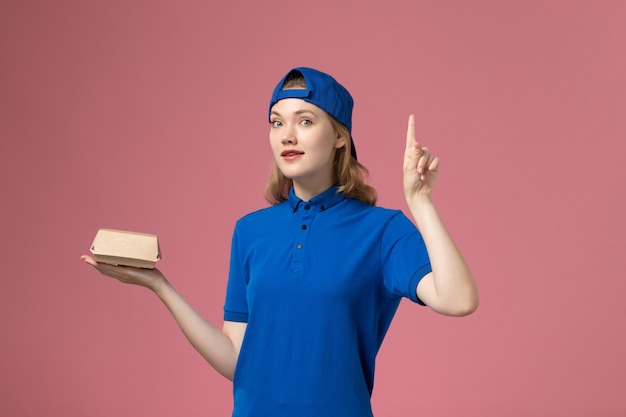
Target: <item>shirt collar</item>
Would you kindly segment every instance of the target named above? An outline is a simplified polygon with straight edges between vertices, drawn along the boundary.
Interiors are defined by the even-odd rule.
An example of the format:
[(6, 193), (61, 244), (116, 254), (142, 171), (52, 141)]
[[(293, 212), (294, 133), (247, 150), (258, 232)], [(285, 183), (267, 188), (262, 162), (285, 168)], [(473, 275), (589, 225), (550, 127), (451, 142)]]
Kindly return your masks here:
[(327, 190), (314, 197), (309, 201), (305, 202), (295, 195), (293, 187), (290, 189), (288, 201), (294, 213), (298, 210), (302, 203), (309, 206), (309, 208), (313, 207), (319, 211), (323, 211), (345, 199), (343, 193), (338, 191), (338, 186), (334, 185)]

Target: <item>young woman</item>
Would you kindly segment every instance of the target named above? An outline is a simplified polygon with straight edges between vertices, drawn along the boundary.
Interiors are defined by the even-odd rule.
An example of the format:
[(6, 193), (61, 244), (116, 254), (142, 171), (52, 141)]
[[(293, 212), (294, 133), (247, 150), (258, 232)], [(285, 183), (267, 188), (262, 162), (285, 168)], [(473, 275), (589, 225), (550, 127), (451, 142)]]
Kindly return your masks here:
[(376, 191), (362, 181), (366, 170), (359, 162), (351, 135), (352, 99), (348, 91), (329, 75), (310, 68), (294, 68), (278, 83), (269, 105), (270, 145), (276, 162), (265, 192), (271, 206), (240, 218), (233, 233), (228, 286), (224, 310), (224, 324), (221, 330), (208, 323), (187, 304), (159, 271), (98, 264), (88, 255), (82, 258), (101, 272), (123, 282), (145, 286), (158, 294), (194, 347), (220, 373), (234, 382), (234, 416), (343, 416), (372, 416), (370, 401), (373, 386), (375, 357), (402, 297), (424, 305), (441, 314), (459, 316), (470, 314), (478, 307), (478, 293), (472, 274), (440, 219), (431, 199), (440, 161), (415, 141), (415, 116), (409, 116), (404, 163), (404, 193), (416, 227), (401, 211), (375, 207)]

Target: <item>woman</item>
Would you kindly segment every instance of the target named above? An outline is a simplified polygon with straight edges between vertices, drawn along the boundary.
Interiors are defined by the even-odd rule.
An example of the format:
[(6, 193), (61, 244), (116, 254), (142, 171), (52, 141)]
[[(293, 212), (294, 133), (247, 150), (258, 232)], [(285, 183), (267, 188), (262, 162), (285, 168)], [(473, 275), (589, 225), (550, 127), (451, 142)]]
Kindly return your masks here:
[(478, 294), (472, 275), (440, 219), (430, 198), (440, 162), (416, 142), (414, 116), (409, 117), (404, 164), (404, 188), (406, 200), (418, 230), (400, 211), (375, 207), (376, 192), (362, 180), (366, 170), (359, 162), (351, 135), (352, 99), (348, 91), (329, 75), (310, 68), (294, 68), (281, 80), (274, 91), (269, 107), (270, 143), (276, 163), (266, 189), (266, 198), (273, 205), (240, 218), (233, 233), (229, 279), (221, 331), (204, 320), (185, 302), (158, 270), (145, 270), (98, 264), (86, 255), (82, 258), (104, 274), (125, 282), (145, 286), (155, 292), (166, 305), (191, 343), (217, 371), (234, 382), (235, 406), (233, 416), (372, 416), (370, 397), (372, 393), (376, 355), (402, 297), (406, 297), (441, 314), (456, 316), (468, 315), (478, 307)]

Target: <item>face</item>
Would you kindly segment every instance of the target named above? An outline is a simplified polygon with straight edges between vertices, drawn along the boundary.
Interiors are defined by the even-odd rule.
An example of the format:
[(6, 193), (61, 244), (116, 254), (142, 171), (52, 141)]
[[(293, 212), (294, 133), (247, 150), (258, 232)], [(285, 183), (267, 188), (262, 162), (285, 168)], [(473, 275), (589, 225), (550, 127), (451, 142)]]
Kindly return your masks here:
[(283, 175), (293, 180), (295, 193), (301, 198), (312, 197), (333, 185), (333, 166), (336, 149), (345, 146), (345, 139), (340, 137), (332, 125), (328, 114), (316, 106), (300, 99), (291, 98), (278, 101), (271, 109), (270, 120), (270, 143), (275, 160)]

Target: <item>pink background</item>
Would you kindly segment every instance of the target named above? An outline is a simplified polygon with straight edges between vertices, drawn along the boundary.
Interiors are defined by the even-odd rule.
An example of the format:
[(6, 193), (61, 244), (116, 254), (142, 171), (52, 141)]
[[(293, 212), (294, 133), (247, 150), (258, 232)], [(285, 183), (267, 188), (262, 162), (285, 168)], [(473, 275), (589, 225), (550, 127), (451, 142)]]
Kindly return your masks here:
[(377, 416), (614, 416), (626, 414), (626, 309), (624, 281), (626, 125), (626, 3), (622, 1), (342, 1), (292, 2), (276, 1), (58, 1), (3, 1), (0, 5), (0, 179), (1, 183), (0, 406), (1, 416), (228, 416), (231, 410), (231, 384), (213, 371), (189, 345), (159, 301), (147, 291), (102, 278), (80, 260), (100, 226), (159, 234), (164, 259), (158, 264), (183, 295), (209, 320), (221, 326), (231, 231), (237, 217), (265, 205), (261, 194), (271, 161), (267, 137), (266, 107), (274, 84), (291, 66), (310, 65), (334, 74), (355, 96), (354, 134), (361, 161), (369, 168), (382, 205), (404, 209), (400, 172), (407, 114), (417, 113), (420, 140), (444, 161), (435, 197), (440, 211), (478, 279), (482, 305), (472, 317), (451, 320), (404, 301), (379, 356), (373, 403)]

